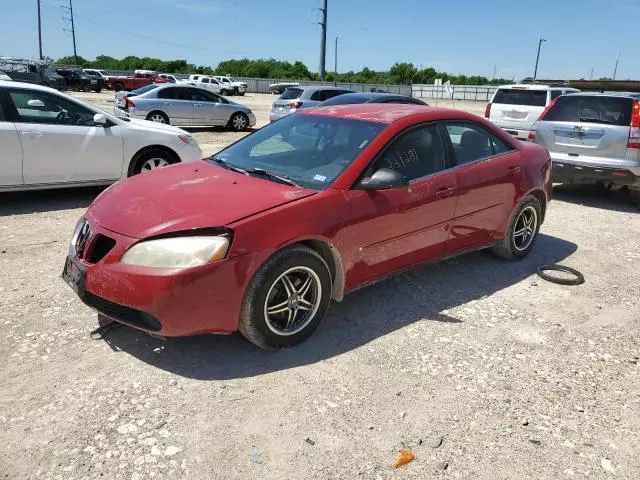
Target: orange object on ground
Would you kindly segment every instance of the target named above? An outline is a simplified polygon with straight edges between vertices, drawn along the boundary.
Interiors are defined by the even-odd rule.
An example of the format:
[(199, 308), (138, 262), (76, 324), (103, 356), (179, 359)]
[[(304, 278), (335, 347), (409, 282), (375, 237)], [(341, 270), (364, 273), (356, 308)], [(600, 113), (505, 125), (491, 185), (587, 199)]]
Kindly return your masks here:
[(411, 451), (405, 450), (400, 450), (399, 456), (394, 464), (394, 468), (399, 468), (411, 462), (415, 459), (415, 457)]

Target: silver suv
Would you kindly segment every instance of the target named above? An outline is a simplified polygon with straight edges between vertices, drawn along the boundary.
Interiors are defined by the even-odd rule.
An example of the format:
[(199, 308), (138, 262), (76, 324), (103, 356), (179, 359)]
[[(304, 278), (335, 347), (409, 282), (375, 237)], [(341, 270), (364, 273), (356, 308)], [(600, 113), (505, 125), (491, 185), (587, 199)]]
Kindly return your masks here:
[(631, 190), (640, 190), (640, 93), (615, 93), (581, 93), (560, 96), (550, 104), (533, 126), (528, 139), (544, 146), (549, 150), (553, 164), (553, 182), (566, 183), (602, 183), (614, 186), (627, 187)]
[(274, 121), (290, 114), (294, 113), (299, 109), (313, 107), (318, 105), (326, 100), (345, 93), (353, 93), (353, 91), (341, 87), (325, 86), (296, 86), (294, 87), (288, 87), (273, 104), (270, 114), (270, 121)]

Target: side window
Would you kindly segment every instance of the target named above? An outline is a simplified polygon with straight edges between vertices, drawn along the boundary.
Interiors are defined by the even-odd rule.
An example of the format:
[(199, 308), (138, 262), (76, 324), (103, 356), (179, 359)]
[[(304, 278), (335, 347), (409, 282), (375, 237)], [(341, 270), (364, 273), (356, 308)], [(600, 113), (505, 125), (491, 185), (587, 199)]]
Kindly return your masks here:
[(477, 161), (510, 151), (512, 147), (508, 145), (480, 126), (470, 123), (465, 122), (463, 123), (446, 123), (446, 130), (454, 150), (457, 165), (462, 165)]
[(564, 93), (562, 90), (551, 90), (550, 95), (550, 100), (552, 100), (556, 98)]
[(321, 101), (325, 100), (323, 93), (323, 91), (319, 90), (315, 92), (314, 92), (310, 98), (310, 100), (315, 101)]
[(343, 91), (335, 90), (326, 90), (320, 92), (322, 101), (330, 99), (334, 97), (342, 94), (346, 92)]
[(176, 91), (180, 89), (172, 88), (166, 88), (162, 89), (158, 92), (157, 97), (161, 99), (177, 99), (176, 92)]
[(206, 84), (210, 83), (209, 79), (207, 78), (205, 78), (201, 80), (201, 83), (206, 83)]
[(445, 168), (443, 143), (436, 125), (426, 125), (417, 127), (399, 135), (372, 163), (366, 170), (364, 176), (369, 176), (379, 169), (385, 168), (394, 170), (405, 176), (409, 181), (439, 172)]
[(74, 126), (94, 126), (93, 118), (94, 112), (64, 98), (56, 95), (45, 92), (22, 90), (8, 90), (10, 99), (17, 111), (17, 115), (16, 122), (23, 123), (33, 123), (52, 124)]

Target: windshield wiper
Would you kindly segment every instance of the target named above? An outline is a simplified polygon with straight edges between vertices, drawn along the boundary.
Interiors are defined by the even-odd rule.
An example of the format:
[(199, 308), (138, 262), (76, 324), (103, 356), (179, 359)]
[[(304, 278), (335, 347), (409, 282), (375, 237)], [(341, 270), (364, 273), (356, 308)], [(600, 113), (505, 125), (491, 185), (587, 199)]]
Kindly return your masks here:
[(297, 187), (301, 186), (290, 178), (285, 176), (278, 175), (267, 171), (261, 168), (253, 168), (245, 170), (249, 174), (254, 174), (263, 175), (271, 179), (279, 182), (285, 184)]
[(222, 167), (245, 175), (249, 175), (248, 174), (247, 170), (228, 164), (227, 161), (221, 158), (217, 157), (211, 157), (209, 160), (213, 161)]
[(616, 125), (619, 123), (615, 121), (606, 120), (603, 120), (599, 118), (591, 117), (579, 117), (579, 121), (583, 122), (594, 123), (598, 123)]

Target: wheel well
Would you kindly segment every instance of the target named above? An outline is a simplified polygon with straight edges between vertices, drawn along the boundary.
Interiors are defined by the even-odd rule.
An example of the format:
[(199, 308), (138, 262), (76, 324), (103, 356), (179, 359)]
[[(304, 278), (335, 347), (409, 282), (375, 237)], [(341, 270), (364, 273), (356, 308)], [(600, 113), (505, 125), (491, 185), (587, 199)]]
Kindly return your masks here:
[(312, 249), (324, 259), (328, 266), (330, 271), (332, 282), (332, 298), (338, 301), (342, 300), (344, 293), (344, 272), (342, 262), (338, 252), (334, 247), (327, 243), (319, 240), (305, 240), (297, 242), (297, 243)]
[(536, 198), (537, 198), (541, 206), (542, 219), (541, 224), (543, 223), (545, 218), (547, 205), (546, 196), (542, 190), (535, 190), (530, 193), (530, 194)]
[(148, 119), (152, 114), (157, 113), (158, 113), (162, 115), (167, 119), (169, 119), (168, 115), (164, 112), (161, 110), (157, 110), (157, 109), (149, 112), (146, 117)]
[(133, 156), (130, 162), (128, 167), (127, 176), (132, 176), (137, 162), (140, 156), (149, 151), (154, 150), (159, 150), (163, 151), (167, 153), (173, 157), (175, 164), (181, 161), (177, 153), (171, 149), (165, 146), (161, 145), (151, 145), (143, 148), (136, 152)]

